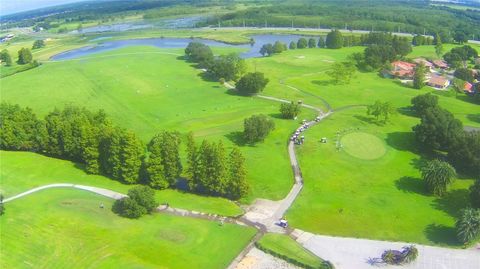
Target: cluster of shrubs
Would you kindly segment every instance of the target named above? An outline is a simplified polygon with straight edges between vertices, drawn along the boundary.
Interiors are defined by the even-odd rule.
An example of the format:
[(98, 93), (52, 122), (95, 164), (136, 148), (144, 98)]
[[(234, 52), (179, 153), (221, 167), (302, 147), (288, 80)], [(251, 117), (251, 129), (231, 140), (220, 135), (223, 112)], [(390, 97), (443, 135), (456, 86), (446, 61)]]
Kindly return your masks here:
[[(47, 114), (44, 120), (38, 119), (31, 109), (5, 103), (1, 103), (0, 108), (0, 149), (11, 150), (31, 151), (84, 164), (86, 172), (93, 174), (102, 174), (128, 184), (144, 184), (159, 189), (175, 187), (183, 170), (183, 166), (180, 159), (179, 147), (182, 139), (178, 132), (162, 132), (153, 137), (147, 146), (131, 131), (115, 126), (102, 110), (92, 114), (88, 109), (71, 106), (67, 106), (62, 110), (57, 109)], [(187, 137), (187, 151), (189, 155), (187, 167), (187, 178), (191, 191), (230, 198), (236, 200), (245, 195), (248, 189), (246, 178), (245, 161), (240, 151), (235, 147), (227, 158), (225, 150), (220, 142), (214, 146), (204, 140), (201, 147), (197, 148), (191, 134)]]
[(402, 265), (410, 263), (416, 260), (418, 256), (418, 250), (415, 246), (411, 246), (403, 247), (402, 251), (396, 250), (388, 250), (384, 251), (381, 257), (383, 262), (386, 264), (395, 265)]
[(128, 196), (115, 201), (112, 207), (112, 211), (117, 214), (124, 217), (131, 218), (138, 218), (143, 215), (152, 213), (158, 205), (155, 199), (155, 194), (154, 190), (147, 186), (136, 186), (128, 191)]

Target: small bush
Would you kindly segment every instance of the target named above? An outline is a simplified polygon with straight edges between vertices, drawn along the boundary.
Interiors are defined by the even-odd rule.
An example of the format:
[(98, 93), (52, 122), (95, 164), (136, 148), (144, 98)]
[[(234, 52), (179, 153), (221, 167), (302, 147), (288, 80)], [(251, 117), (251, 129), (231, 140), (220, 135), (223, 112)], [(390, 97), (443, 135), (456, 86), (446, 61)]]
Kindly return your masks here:
[(135, 201), (128, 197), (127, 197), (120, 199), (115, 201), (115, 202), (112, 207), (112, 211), (117, 214), (121, 216), (129, 218), (136, 219), (140, 217), (145, 214), (146, 214), (146, 209), (141, 206)]

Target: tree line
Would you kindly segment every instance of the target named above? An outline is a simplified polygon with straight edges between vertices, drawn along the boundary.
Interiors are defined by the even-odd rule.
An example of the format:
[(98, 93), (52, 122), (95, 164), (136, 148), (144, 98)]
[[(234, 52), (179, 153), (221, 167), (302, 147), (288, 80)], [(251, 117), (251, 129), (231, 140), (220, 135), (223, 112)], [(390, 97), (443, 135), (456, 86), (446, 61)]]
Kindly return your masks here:
[[(157, 189), (172, 188), (176, 187), (183, 170), (180, 154), (181, 135), (177, 132), (164, 131), (157, 134), (145, 145), (133, 132), (114, 125), (102, 109), (94, 113), (84, 108), (73, 106), (66, 106), (63, 110), (55, 109), (46, 115), (44, 119), (39, 119), (30, 108), (23, 108), (19, 106), (6, 103), (0, 103), (0, 150), (16, 150), (37, 152), (43, 154), (84, 164), (84, 168), (87, 173), (105, 175), (127, 184), (145, 184)], [(221, 142), (213, 143), (204, 140), (198, 150), (193, 141), (192, 133), (187, 137), (187, 171), (190, 191), (205, 194), (226, 197), (232, 199), (239, 199), (247, 193), (248, 189), (246, 178), (245, 160), (240, 150), (236, 148), (232, 149), (226, 158), (227, 153)]]
[(414, 112), (421, 118), (421, 122), (413, 128), (416, 140), (421, 145), (420, 149), (428, 156), (434, 157), (429, 161), (421, 169), (423, 179), (429, 192), (436, 196), (444, 196), (447, 192), (448, 188), (456, 176), (458, 171), (470, 176), (477, 178), (474, 184), (470, 187), (469, 199), (472, 208), (468, 207), (461, 211), (460, 215), (456, 222), (456, 229), (458, 240), (465, 244), (469, 244), (480, 236), (480, 131), (464, 131), (462, 122), (455, 118), (448, 110), (441, 108), (438, 104), (438, 97), (429, 93), (414, 97), (411, 101)]

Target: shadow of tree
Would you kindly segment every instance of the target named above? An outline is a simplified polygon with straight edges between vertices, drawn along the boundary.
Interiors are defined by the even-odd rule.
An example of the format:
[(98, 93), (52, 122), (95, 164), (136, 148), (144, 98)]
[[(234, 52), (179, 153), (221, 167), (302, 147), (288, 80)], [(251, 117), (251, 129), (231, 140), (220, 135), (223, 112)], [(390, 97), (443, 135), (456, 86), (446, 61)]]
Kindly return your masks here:
[(460, 217), (460, 211), (468, 206), (470, 206), (469, 193), (468, 189), (456, 189), (448, 192), (442, 197), (437, 198), (432, 202), (432, 206), (436, 209), (440, 210), (454, 217)]
[(352, 116), (355, 118), (366, 123), (375, 125), (380, 126), (382, 126), (382, 124), (375, 119), (371, 117), (356, 114), (356, 115)]
[(283, 118), (281, 113), (271, 113), (267, 115), (269, 116), (276, 119), (285, 119)]
[(404, 176), (406, 177), (402, 177), (395, 181), (395, 184), (398, 189), (406, 193), (415, 193), (423, 195), (428, 195), (424, 182), (420, 179), (418, 178), (410, 177)]
[(401, 107), (397, 109), (397, 111), (398, 113), (403, 115), (406, 116), (413, 117), (417, 117), (417, 116), (415, 112), (411, 106), (407, 106), (405, 107)]
[(322, 86), (335, 85), (334, 80), (314, 80), (310, 83), (320, 86)]
[(474, 104), (478, 104), (473, 97), (466, 95), (462, 95), (464, 94), (457, 96), (456, 99), (469, 103)]
[(432, 242), (436, 244), (446, 244), (450, 246), (459, 246), (462, 244), (457, 240), (456, 236), (456, 232), (454, 227), (449, 227), (444, 225), (440, 225), (433, 223), (434, 224), (430, 224), (425, 228), (424, 233), (427, 238)]
[(234, 131), (225, 135), (226, 138), (230, 140), (230, 141), (238, 146), (243, 146), (248, 145), (244, 138), (243, 133), (243, 132), (238, 131)]
[(411, 160), (410, 163), (411, 165), (417, 169), (420, 169), (425, 166), (428, 161), (428, 159), (421, 157), (420, 158), (416, 158)]
[(415, 138), (413, 132), (391, 132), (393, 133), (388, 133), (387, 136), (386, 141), (388, 145), (398, 150), (403, 151), (407, 151), (416, 152), (416, 143)]
[(480, 114), (469, 114), (465, 117), (468, 117), (466, 118), (472, 121), (480, 123)]

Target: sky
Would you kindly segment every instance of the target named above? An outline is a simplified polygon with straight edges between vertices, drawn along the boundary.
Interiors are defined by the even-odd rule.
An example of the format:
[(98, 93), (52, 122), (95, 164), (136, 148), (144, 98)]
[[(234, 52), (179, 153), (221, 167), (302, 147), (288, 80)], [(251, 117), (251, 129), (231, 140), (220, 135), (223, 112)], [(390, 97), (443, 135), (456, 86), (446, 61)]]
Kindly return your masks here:
[(23, 11), (32, 10), (45, 7), (65, 4), (70, 3), (85, 1), (86, 0), (0, 0), (0, 15), (5, 15), (19, 12)]

